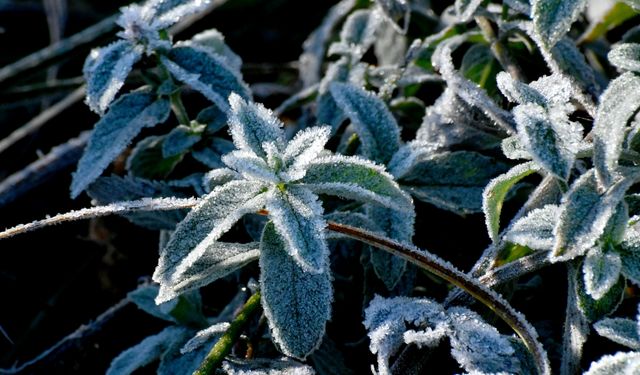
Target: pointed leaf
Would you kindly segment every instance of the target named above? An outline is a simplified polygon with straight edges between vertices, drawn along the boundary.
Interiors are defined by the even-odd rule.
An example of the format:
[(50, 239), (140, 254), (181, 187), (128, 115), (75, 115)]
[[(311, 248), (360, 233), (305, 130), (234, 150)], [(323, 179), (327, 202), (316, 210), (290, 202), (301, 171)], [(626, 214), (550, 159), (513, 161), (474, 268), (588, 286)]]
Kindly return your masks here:
[(606, 355), (602, 357), (597, 361), (592, 363), (589, 369), (583, 375), (602, 375), (635, 374), (640, 371), (640, 353), (636, 352), (619, 352), (613, 355)]
[(167, 158), (179, 155), (187, 151), (201, 139), (201, 130), (205, 130), (203, 126), (198, 129), (194, 129), (188, 126), (180, 125), (172, 130), (166, 135), (162, 145), (162, 153), (164, 158)]
[(208, 327), (197, 332), (195, 336), (188, 340), (180, 350), (181, 353), (184, 354), (196, 350), (200, 348), (210, 341), (216, 340), (230, 327), (230, 323), (226, 322), (222, 322), (213, 324)]
[[(158, 282), (163, 286), (171, 285), (179, 281), (183, 273), (187, 270), (206, 253), (207, 249), (239, 220), (245, 214), (264, 208), (264, 194), (260, 194), (263, 189), (263, 185), (257, 182), (243, 181), (232, 181), (218, 187), (204, 197), (202, 202), (192, 209), (185, 219), (179, 223), (166, 246), (161, 250), (159, 262), (153, 276), (154, 281)], [(161, 303), (165, 299), (159, 299), (155, 302)]]
[(499, 72), (496, 77), (498, 87), (504, 96), (511, 102), (521, 104), (530, 103), (534, 103), (542, 106), (546, 106), (546, 101), (543, 95), (528, 85), (512, 78), (511, 75), (505, 72)]
[(331, 85), (330, 90), (338, 105), (350, 119), (360, 137), (365, 157), (377, 162), (386, 164), (400, 147), (400, 134), (399, 127), (395, 119), (382, 100), (371, 93), (349, 84), (336, 82)]
[(231, 93), (235, 93), (244, 98), (251, 98), (251, 94), (249, 89), (238, 72), (227, 64), (226, 60), (202, 47), (195, 45), (178, 45), (170, 50), (166, 55), (161, 57), (162, 62), (174, 77), (202, 94), (223, 110), (227, 110), (229, 106), (227, 99)]
[(240, 150), (236, 150), (222, 156), (222, 161), (230, 168), (236, 171), (247, 179), (251, 180), (253, 179), (268, 182), (278, 183), (279, 179), (268, 165), (266, 161), (250, 151)]
[(583, 265), (584, 284), (587, 293), (596, 300), (602, 298), (606, 293), (618, 280), (620, 276), (621, 264), (620, 256), (615, 251), (609, 251), (605, 252), (597, 247), (590, 250), (585, 258)]
[(586, 293), (585, 288), (584, 279), (581, 275), (577, 275), (576, 279), (576, 292), (578, 299), (578, 306), (589, 322), (593, 323), (613, 313), (622, 302), (624, 295), (624, 290), (626, 286), (625, 279), (621, 276), (610, 289), (600, 299), (596, 300)]
[(231, 67), (237, 71), (240, 71), (242, 64), (242, 59), (234, 52), (233, 52), (225, 42), (224, 36), (217, 29), (210, 29), (194, 35), (191, 39), (192, 42), (205, 47), (224, 58)]
[(118, 92), (122, 87), (133, 66), (142, 57), (142, 50), (126, 41), (120, 40), (102, 48), (92, 51), (85, 64), (83, 72), (87, 85), (86, 103), (94, 111), (101, 114), (107, 110)]
[(500, 227), (500, 216), (504, 200), (508, 192), (514, 185), (527, 176), (540, 170), (533, 162), (528, 162), (514, 167), (506, 173), (495, 178), (486, 187), (483, 192), (483, 201), (482, 205), (485, 216), (485, 221), (489, 235), (493, 242), (498, 241), (498, 235)]
[(569, 30), (573, 22), (576, 21), (586, 5), (587, 0), (532, 0), (532, 14), (534, 29), (541, 39), (544, 44), (549, 48), (553, 47)]
[(332, 155), (319, 158), (308, 164), (306, 174), (300, 181), (304, 186), (319, 194), (327, 194), (380, 205), (394, 209), (411, 209), (411, 198), (405, 193), (400, 188), (390, 175), (381, 167), (366, 160), (356, 157), (347, 157), (339, 155)]
[(330, 319), (333, 294), (330, 277), (328, 259), (324, 258), (323, 273), (306, 273), (288, 253), (285, 241), (278, 233), (272, 223), (268, 223), (265, 227), (261, 243), (260, 266), (261, 270), (260, 281), (262, 297), (262, 305), (270, 327), (273, 339), (283, 353), (289, 356), (301, 359), (305, 358), (319, 346), (324, 335), (326, 323)]
[(640, 350), (640, 336), (638, 333), (638, 323), (635, 321), (630, 319), (616, 318), (606, 318), (594, 324), (594, 328), (598, 334), (620, 344), (635, 350)]
[(629, 72), (623, 74), (611, 82), (601, 97), (594, 124), (593, 133), (594, 154), (593, 159), (599, 181), (606, 187), (610, 186), (617, 173), (618, 159), (621, 151), (627, 125), (640, 106), (640, 77)]
[(147, 92), (135, 92), (121, 97), (112, 105), (110, 110), (95, 126), (88, 144), (83, 155), (78, 163), (78, 167), (73, 176), (71, 187), (71, 196), (76, 197), (107, 168), (110, 162), (115, 159), (144, 127), (150, 127), (163, 122), (168, 118), (170, 111), (169, 101), (165, 99), (158, 99), (155, 94)]
[(317, 158), (330, 138), (331, 132), (331, 128), (326, 126), (308, 128), (298, 132), (292, 140), (288, 142), (282, 160), (285, 169), (292, 169), (301, 168), (312, 161)]
[(324, 233), (326, 223), (323, 218), (323, 209), (316, 195), (306, 189), (293, 186), (284, 191), (274, 187), (270, 190), (266, 205), (277, 232), (284, 241), (286, 251), (297, 263), (300, 268), (306, 272), (315, 273), (327, 272), (324, 264), (329, 252)]
[(560, 209), (557, 205), (547, 205), (542, 208), (532, 210), (525, 216), (516, 221), (505, 235), (505, 240), (514, 243), (536, 250), (549, 251), (553, 248), (554, 242), (554, 236), (553, 232), (555, 224), (558, 220)]
[(340, 42), (332, 44), (329, 50), (329, 54), (337, 53), (340, 54), (351, 54), (353, 58), (359, 60), (375, 41), (375, 35), (380, 25), (381, 18), (373, 11), (365, 9), (360, 9), (350, 14), (344, 24), (340, 34)]
[(159, 30), (166, 28), (174, 24), (184, 17), (201, 11), (209, 5), (209, 0), (150, 0), (143, 5), (150, 10), (151, 17), (153, 17), (153, 27)]

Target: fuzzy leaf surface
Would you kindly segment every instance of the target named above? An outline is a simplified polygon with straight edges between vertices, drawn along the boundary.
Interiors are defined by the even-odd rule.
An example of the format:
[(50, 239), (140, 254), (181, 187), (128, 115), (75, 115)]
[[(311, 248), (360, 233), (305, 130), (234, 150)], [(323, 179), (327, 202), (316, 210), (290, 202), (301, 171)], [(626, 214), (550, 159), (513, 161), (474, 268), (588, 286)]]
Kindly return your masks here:
[(599, 248), (594, 248), (588, 252), (583, 264), (584, 285), (588, 294), (596, 300), (602, 298), (606, 293), (618, 280), (620, 276), (621, 264), (620, 256), (614, 251), (609, 251), (605, 252)]
[(638, 324), (635, 320), (620, 318), (606, 318), (594, 324), (594, 328), (599, 335), (607, 338), (615, 342), (635, 350), (640, 350), (640, 336), (638, 332)]
[(553, 231), (560, 213), (560, 208), (555, 205), (547, 205), (541, 208), (534, 209), (525, 216), (516, 221), (511, 228), (505, 235), (505, 240), (536, 250), (549, 251), (553, 248), (554, 242), (554, 236)]
[(640, 353), (636, 352), (619, 352), (613, 355), (605, 355), (597, 361), (592, 363), (589, 369), (583, 375), (604, 375), (627, 374), (637, 374), (640, 370)]
[(587, 4), (587, 0), (532, 0), (532, 15), (534, 28), (544, 44), (549, 48), (553, 47), (569, 30), (572, 24), (579, 16)]
[(636, 72), (636, 73), (640, 72), (640, 44), (634, 43), (621, 43), (623, 44), (618, 44), (613, 47), (608, 54), (608, 58), (610, 63), (620, 69)]

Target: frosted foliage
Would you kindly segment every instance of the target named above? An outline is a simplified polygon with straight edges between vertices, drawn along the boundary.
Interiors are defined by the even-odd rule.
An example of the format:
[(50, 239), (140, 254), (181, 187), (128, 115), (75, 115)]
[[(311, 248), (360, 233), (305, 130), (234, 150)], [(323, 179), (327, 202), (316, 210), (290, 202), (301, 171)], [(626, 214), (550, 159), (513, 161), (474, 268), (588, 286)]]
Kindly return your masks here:
[(229, 65), (225, 59), (211, 52), (205, 48), (194, 44), (190, 45), (180, 44), (170, 50), (166, 55), (161, 57), (162, 62), (174, 77), (202, 94), (221, 109), (226, 111), (229, 107), (227, 99), (231, 93), (236, 93), (244, 98), (251, 98), (251, 93), (248, 87), (243, 81), (239, 73)]
[(461, 214), (480, 212), (482, 203), (482, 191), (492, 178), (507, 170), (507, 165), (493, 158), (485, 156), (479, 153), (468, 151), (456, 151), (454, 152), (443, 152), (421, 158), (400, 180), (401, 185), (418, 199), (435, 205), (441, 208)]
[[(565, 37), (559, 41), (551, 50), (551, 56), (547, 56), (548, 54), (543, 50), (543, 56), (554, 73), (563, 75), (567, 77), (571, 77), (572, 87), (576, 87), (578, 92), (584, 90), (594, 97), (598, 97), (601, 92), (600, 86), (596, 79), (596, 73), (586, 60), (584, 55), (576, 45), (576, 44), (571, 38)], [(578, 95), (577, 100), (583, 101)], [(588, 107), (593, 106), (588, 103)]]
[(222, 138), (214, 137), (207, 142), (203, 148), (198, 148), (191, 150), (191, 155), (195, 160), (210, 168), (219, 168), (224, 166), (221, 160), (221, 156), (235, 149), (235, 146), (232, 142)]
[(409, 173), (416, 165), (421, 160), (425, 159), (434, 154), (437, 148), (435, 144), (420, 140), (415, 140), (403, 145), (394, 155), (387, 165), (388, 170), (396, 179), (400, 179)]
[(618, 160), (622, 147), (628, 122), (632, 119), (640, 105), (640, 77), (628, 71), (611, 82), (601, 97), (594, 124), (593, 133), (594, 154), (593, 159), (599, 182), (606, 187), (610, 185), (617, 174)]
[(227, 166), (236, 171), (245, 178), (268, 182), (277, 183), (279, 179), (264, 159), (261, 158), (251, 151), (240, 150), (236, 150), (222, 156), (222, 160)]
[(210, 29), (194, 35), (191, 39), (191, 41), (204, 47), (208, 48), (213, 52), (219, 55), (225, 59), (229, 66), (238, 71), (241, 69), (242, 63), (242, 59), (226, 45), (224, 36), (216, 29)]
[(337, 104), (348, 117), (360, 138), (364, 156), (376, 162), (385, 163), (389, 162), (400, 146), (400, 130), (396, 120), (386, 106), (384, 102), (373, 94), (362, 89), (349, 84), (336, 82), (330, 85), (330, 90)]
[[(374, 0), (379, 6), (382, 11), (383, 15), (390, 21), (397, 31), (403, 34), (406, 33), (409, 24), (411, 7), (407, 0)], [(404, 22), (402, 26), (397, 23), (400, 19), (404, 18)]]
[(534, 29), (544, 44), (549, 48), (553, 47), (569, 30), (572, 24), (579, 16), (586, 5), (587, 0), (532, 0), (532, 14)]
[(459, 22), (466, 22), (470, 21), (482, 3), (482, 0), (456, 0), (454, 4), (454, 8)]
[[(132, 302), (140, 309), (146, 313), (155, 317), (171, 322), (176, 322), (176, 319), (170, 315), (170, 312), (175, 305), (177, 300), (167, 302), (161, 305), (157, 305), (154, 300), (158, 293), (159, 287), (156, 285), (150, 284), (152, 285), (144, 285), (127, 294), (127, 298)], [(174, 306), (165, 306), (167, 305), (174, 305)]]
[(638, 332), (638, 322), (630, 319), (618, 318), (606, 318), (594, 324), (594, 328), (599, 335), (607, 338), (615, 342), (635, 350), (640, 350), (640, 336)]
[(493, 327), (482, 320), (477, 313), (461, 307), (455, 307), (447, 310), (452, 332), (450, 336), (451, 354), (462, 367), (468, 372), (497, 373), (502, 372), (519, 373), (519, 362), (515, 356), (515, 352), (506, 336), (502, 335)]
[(636, 180), (638, 176), (631, 176), (622, 179), (613, 185), (603, 194), (599, 194), (594, 170), (590, 170), (576, 180), (569, 191), (562, 199), (560, 218), (554, 230), (555, 240), (552, 257), (552, 261), (564, 261), (583, 254), (590, 249), (604, 232), (606, 226), (623, 198), (626, 191)]
[[(545, 98), (547, 107), (550, 108), (558, 106), (562, 107), (566, 106), (575, 94), (575, 91), (571, 83), (564, 75), (557, 73), (549, 76), (544, 76), (530, 83), (529, 86), (538, 92)], [(570, 112), (573, 108), (569, 106)]]
[(622, 274), (636, 285), (640, 285), (640, 234), (637, 227), (635, 226), (626, 230), (623, 241), (620, 243), (619, 248), (622, 260)]
[(283, 155), (282, 160), (284, 167), (291, 170), (302, 169), (308, 164), (317, 158), (323, 150), (331, 135), (331, 128), (326, 125), (321, 127), (311, 127), (298, 132), (294, 138), (288, 142)]
[(230, 327), (230, 323), (226, 322), (220, 322), (222, 323), (217, 323), (197, 332), (195, 336), (188, 340), (180, 350), (181, 353), (184, 354), (195, 350), (201, 347), (209, 341), (214, 340), (226, 331)]
[(562, 112), (552, 110), (548, 112), (541, 106), (534, 104), (524, 104), (516, 107), (513, 111), (517, 126), (518, 134), (523, 145), (533, 157), (535, 161), (559, 178), (565, 180), (569, 177), (582, 136), (581, 125), (568, 121)]
[(292, 186), (285, 191), (281, 191), (277, 188), (273, 188), (269, 191), (266, 206), (277, 232), (284, 241), (286, 251), (296, 262), (301, 269), (307, 272), (316, 273), (327, 272), (325, 263), (329, 253), (324, 234), (326, 223), (323, 218), (323, 209), (316, 195), (306, 189)]
[(501, 149), (504, 155), (509, 159), (515, 160), (524, 159), (528, 160), (532, 159), (530, 154), (520, 141), (518, 136), (517, 135), (506, 138), (501, 141)]
[(622, 70), (627, 70), (635, 72), (640, 72), (640, 44), (634, 43), (622, 43), (614, 46), (608, 54), (607, 56), (610, 63), (618, 68)]
[(606, 355), (602, 357), (597, 361), (592, 363), (589, 369), (583, 375), (632, 375), (640, 372), (640, 352), (619, 352), (613, 355)]
[(179, 155), (188, 150), (201, 139), (201, 135), (193, 132), (193, 130), (188, 126), (181, 125), (171, 130), (166, 136), (162, 145), (162, 157), (167, 158)]
[(554, 242), (554, 238), (553, 231), (558, 219), (560, 212), (560, 208), (555, 205), (547, 205), (542, 208), (534, 209), (525, 216), (516, 221), (505, 235), (505, 240), (514, 243), (536, 250), (549, 251), (553, 248)]
[(170, 112), (170, 105), (167, 99), (157, 99), (157, 95), (146, 92), (135, 92), (123, 96), (114, 103), (109, 111), (95, 126), (83, 155), (78, 163), (77, 169), (73, 176), (71, 187), (71, 196), (76, 197), (107, 168), (110, 163), (117, 157), (143, 128), (153, 126), (166, 120)]
[(123, 85), (133, 66), (141, 57), (142, 53), (141, 49), (133, 46), (125, 41), (117, 41), (94, 52), (88, 58), (88, 62), (86, 62), (83, 71), (87, 86), (85, 103), (94, 111), (100, 114), (105, 112)]
[(210, 171), (205, 174), (202, 181), (205, 191), (210, 192), (217, 186), (220, 186), (234, 180), (240, 179), (240, 175), (236, 172), (230, 169), (226, 168), (218, 168)]
[(375, 35), (380, 25), (381, 19), (377, 12), (362, 9), (354, 12), (347, 18), (340, 33), (340, 42), (331, 46), (331, 49), (337, 47), (353, 54), (355, 59), (360, 59), (375, 41)]
[(600, 247), (590, 249), (583, 264), (583, 271), (585, 290), (593, 299), (598, 300), (604, 296), (619, 279), (621, 268), (621, 258), (616, 252), (612, 251), (604, 252)]
[(497, 241), (500, 227), (500, 216), (504, 200), (508, 192), (514, 185), (527, 176), (535, 172), (539, 169), (533, 162), (528, 162), (516, 166), (507, 172), (493, 179), (486, 187), (483, 192), (482, 199), (482, 208), (485, 215), (485, 221), (489, 236), (494, 242)]
[(124, 351), (112, 360), (109, 368), (106, 372), (107, 375), (118, 375), (131, 374), (136, 370), (149, 364), (157, 360), (168, 350), (172, 343), (183, 338), (186, 330), (183, 328), (175, 326), (170, 326), (159, 333), (148, 337), (136, 345)]
[[(202, 202), (191, 211), (183, 221), (179, 223), (166, 246), (161, 250), (159, 262), (152, 278), (163, 286), (169, 286), (179, 281), (183, 273), (205, 254), (208, 247), (210, 246), (235, 224), (245, 214), (256, 211), (264, 207), (264, 194), (259, 194), (264, 187), (261, 183), (245, 181), (233, 181), (218, 187), (204, 197)], [(157, 300), (158, 304), (163, 300)]]
[(511, 75), (505, 72), (499, 72), (496, 77), (497, 86), (505, 97), (511, 102), (520, 104), (529, 103), (535, 103), (541, 105), (546, 105), (546, 100), (539, 92), (528, 85), (512, 78)]
[(280, 149), (284, 149), (284, 137), (283, 124), (274, 116), (272, 112), (260, 104), (253, 103), (249, 103), (239, 96), (234, 93), (229, 96), (229, 101), (231, 108), (231, 113), (229, 119), (229, 126), (231, 135), (234, 143), (238, 149), (242, 150), (251, 151), (262, 158), (266, 159), (266, 153), (262, 146), (266, 143), (272, 142)]
[(185, 1), (173, 0), (152, 0), (145, 3), (145, 6), (150, 7), (154, 9), (154, 16), (153, 27), (157, 29), (164, 29), (176, 23), (184, 17), (196, 13), (205, 9), (211, 0), (189, 0)]
[(203, 254), (175, 278), (161, 284), (160, 290), (156, 299), (158, 301), (168, 301), (184, 293), (207, 285), (221, 278), (226, 276), (252, 262), (259, 258), (258, 243), (243, 244), (219, 242), (216, 241), (210, 244), (205, 250)]
[(411, 198), (402, 191), (391, 175), (384, 171), (382, 167), (361, 158), (335, 155), (318, 158), (307, 165), (306, 174), (300, 181), (302, 185), (319, 194), (327, 194), (380, 205), (394, 209), (411, 209)]
[(304, 359), (319, 346), (325, 332), (325, 326), (331, 314), (332, 293), (331, 278), (328, 269), (328, 252), (322, 267), (326, 272), (318, 273), (305, 272), (288, 253), (284, 241), (280, 236), (271, 222), (265, 226), (261, 242), (260, 273), (260, 284), (262, 296), (262, 305), (270, 327), (272, 338), (284, 354), (300, 359)]
[(313, 368), (307, 365), (285, 358), (279, 360), (263, 359), (241, 360), (235, 359), (222, 362), (222, 368), (227, 375), (312, 375), (316, 374)]

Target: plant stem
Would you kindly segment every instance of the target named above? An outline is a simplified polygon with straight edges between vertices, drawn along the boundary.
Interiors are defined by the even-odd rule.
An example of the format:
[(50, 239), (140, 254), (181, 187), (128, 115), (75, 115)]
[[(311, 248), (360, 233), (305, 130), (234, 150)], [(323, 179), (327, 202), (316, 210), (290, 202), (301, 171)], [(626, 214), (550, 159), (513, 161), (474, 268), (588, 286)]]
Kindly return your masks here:
[(515, 79), (524, 82), (524, 77), (518, 66), (513, 61), (507, 49), (504, 45), (496, 36), (490, 21), (484, 16), (476, 16), (475, 20), (485, 38), (491, 45), (491, 49), (494, 55), (503, 68)]
[(499, 295), (442, 260), (427, 252), (421, 251), (416, 247), (399, 243), (394, 241), (357, 228), (328, 221), (328, 229), (384, 250), (402, 258), (434, 274), (464, 290), (493, 311), (516, 332), (533, 356), (539, 374), (550, 374), (549, 362), (545, 351), (538, 341), (534, 328)]
[(239, 313), (226, 331), (209, 352), (198, 369), (192, 375), (204, 375), (213, 374), (214, 370), (219, 367), (223, 360), (230, 352), (233, 346), (239, 337), (245, 324), (246, 324), (251, 316), (260, 306), (260, 302), (261, 296), (259, 290), (251, 296), (244, 305)]
[(180, 124), (183, 125), (189, 126), (190, 120), (183, 103), (181, 97), (181, 91), (177, 91), (170, 95), (171, 106), (174, 113)]

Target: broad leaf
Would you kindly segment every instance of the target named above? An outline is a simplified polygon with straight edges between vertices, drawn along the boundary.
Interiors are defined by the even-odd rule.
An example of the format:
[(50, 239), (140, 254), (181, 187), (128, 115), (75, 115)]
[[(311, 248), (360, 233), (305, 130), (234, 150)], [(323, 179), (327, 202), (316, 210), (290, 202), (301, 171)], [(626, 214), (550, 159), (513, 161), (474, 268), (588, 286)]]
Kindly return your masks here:
[(274, 183), (278, 183), (279, 179), (264, 159), (259, 157), (254, 153), (250, 151), (240, 150), (236, 150), (222, 156), (222, 161), (230, 168), (234, 170), (247, 179), (252, 180), (257, 180)]
[(600, 299), (596, 300), (586, 293), (585, 289), (584, 278), (577, 274), (576, 287), (576, 292), (578, 299), (578, 306), (589, 322), (593, 323), (613, 313), (618, 307), (622, 301), (624, 296), (624, 291), (626, 284), (624, 278), (620, 277), (615, 283)]
[[(202, 203), (192, 209), (185, 219), (179, 223), (166, 246), (161, 250), (159, 262), (152, 278), (163, 286), (169, 286), (180, 281), (182, 274), (204, 255), (209, 247), (227, 231), (245, 214), (264, 208), (264, 194), (260, 194), (264, 185), (258, 182), (240, 181), (232, 181), (218, 187), (204, 197)], [(157, 299), (158, 303), (163, 303), (164, 299)]]
[(534, 28), (541, 40), (547, 48), (553, 47), (569, 30), (573, 22), (576, 21), (586, 5), (587, 0), (532, 0), (532, 16)]
[(474, 44), (464, 55), (460, 67), (460, 71), (464, 77), (476, 83), (482, 88), (493, 98), (497, 92), (496, 76), (500, 70), (500, 66), (489, 46), (478, 44)]
[(179, 155), (186, 152), (201, 139), (201, 133), (205, 128), (201, 126), (195, 129), (189, 126), (184, 125), (180, 125), (172, 130), (166, 135), (162, 145), (162, 154), (164, 158), (167, 158)]
[[(552, 71), (556, 75), (569, 77), (572, 85), (577, 93), (585, 92), (589, 93), (592, 97), (597, 97), (601, 95), (601, 90), (600, 80), (602, 79), (590, 64), (586, 60), (585, 56), (577, 46), (575, 41), (568, 37), (564, 37), (553, 47), (549, 54), (544, 50), (541, 51)], [(583, 101), (582, 95), (576, 95), (576, 99)], [(590, 109), (593, 105), (589, 100), (586, 104)]]
[(619, 352), (613, 355), (606, 355), (602, 357), (597, 361), (592, 363), (589, 369), (583, 375), (606, 375), (629, 374), (637, 374), (640, 370), (640, 352)]
[(107, 114), (96, 124), (88, 144), (83, 155), (78, 163), (78, 167), (73, 176), (71, 187), (71, 196), (76, 197), (105, 170), (111, 161), (115, 159), (144, 127), (150, 127), (163, 122), (168, 118), (170, 111), (169, 101), (163, 98), (159, 99), (152, 93), (142, 91), (124, 95), (115, 102)]
[(194, 35), (191, 39), (192, 42), (205, 47), (224, 58), (230, 67), (240, 72), (242, 65), (242, 59), (235, 53), (231, 50), (225, 42), (224, 36), (216, 29), (210, 29)]
[(587, 293), (596, 300), (602, 298), (606, 293), (618, 280), (620, 276), (621, 264), (620, 256), (614, 251), (604, 251), (598, 247), (590, 250), (585, 258), (582, 269), (583, 271), (585, 288)]
[(485, 215), (485, 221), (489, 235), (493, 242), (498, 241), (498, 235), (500, 227), (500, 216), (505, 198), (510, 189), (517, 183), (524, 178), (539, 170), (535, 163), (529, 162), (514, 167), (506, 173), (499, 176), (492, 180), (486, 187), (483, 192), (482, 208)]
[(610, 186), (617, 173), (618, 160), (622, 147), (628, 122), (632, 119), (640, 105), (640, 77), (629, 72), (623, 74), (611, 82), (600, 99), (593, 130), (593, 136), (594, 152), (593, 161), (596, 169), (599, 182), (606, 187)]
[(316, 195), (305, 189), (292, 186), (283, 191), (276, 187), (271, 189), (267, 199), (266, 206), (277, 232), (284, 241), (286, 251), (297, 263), (300, 268), (306, 272), (315, 273), (329, 272), (324, 267), (329, 253), (324, 234), (326, 224), (323, 218), (323, 209)]
[(635, 350), (640, 350), (640, 336), (638, 332), (638, 323), (635, 321), (630, 319), (616, 318), (606, 318), (594, 324), (594, 328), (598, 334), (620, 344)]
[(163, 157), (163, 147), (166, 136), (164, 136), (149, 136), (139, 141), (132, 150), (126, 161), (125, 167), (129, 174), (138, 177), (150, 180), (159, 180), (166, 179), (185, 156), (181, 154), (168, 157)]
[(331, 135), (331, 128), (327, 126), (306, 128), (297, 133), (293, 139), (288, 142), (283, 154), (282, 159), (283, 167), (290, 176), (288, 177), (293, 177), (293, 173), (296, 169), (300, 169), (304, 172), (305, 166), (317, 158), (323, 150)]
[(401, 210), (411, 209), (411, 198), (405, 193), (400, 188), (390, 175), (381, 167), (366, 160), (356, 157), (347, 157), (339, 155), (332, 155), (319, 158), (308, 164), (305, 176), (300, 181), (302, 185), (319, 194), (327, 194), (374, 204)]
[(144, 5), (144, 7), (150, 10), (150, 15), (153, 19), (152, 26), (158, 30), (166, 28), (174, 24), (184, 17), (201, 11), (209, 5), (209, 1), (205, 0), (148, 0)]
[(260, 281), (262, 297), (262, 305), (270, 327), (273, 339), (283, 353), (289, 356), (300, 359), (304, 359), (319, 346), (324, 335), (326, 323), (329, 319), (331, 314), (332, 293), (331, 279), (329, 271), (328, 257), (324, 259), (323, 273), (313, 273), (305, 272), (289, 254), (284, 240), (278, 233), (272, 223), (268, 223), (264, 230), (260, 250), (260, 266), (261, 270)]
[(86, 104), (94, 111), (101, 114), (105, 112), (123, 85), (133, 66), (142, 57), (142, 49), (133, 45), (126, 41), (121, 40), (99, 49), (93, 50), (87, 59), (83, 69), (83, 73), (87, 84)]
[(554, 236), (553, 232), (555, 224), (558, 220), (560, 210), (558, 206), (554, 205), (547, 205), (542, 208), (532, 210), (525, 216), (516, 221), (505, 235), (505, 240), (514, 243), (536, 250), (549, 251), (553, 248), (554, 242)]
[(338, 105), (351, 121), (361, 140), (364, 155), (371, 160), (385, 164), (389, 162), (400, 146), (400, 131), (397, 122), (382, 100), (371, 93), (349, 84), (336, 82), (332, 84), (330, 90)]
[(195, 45), (178, 45), (170, 50), (166, 55), (161, 57), (162, 62), (174, 77), (202, 94), (223, 110), (227, 110), (229, 106), (227, 99), (231, 93), (235, 93), (245, 98), (251, 98), (251, 92), (237, 71), (228, 65), (226, 60), (202, 47)]

